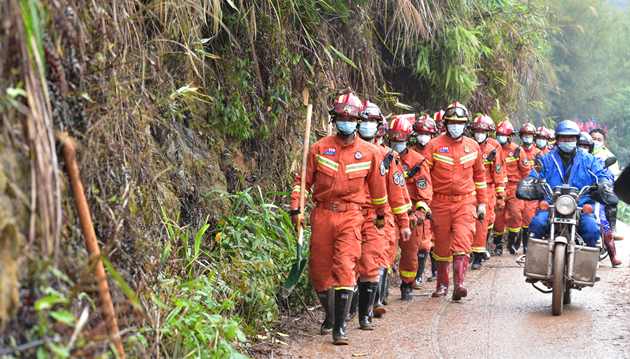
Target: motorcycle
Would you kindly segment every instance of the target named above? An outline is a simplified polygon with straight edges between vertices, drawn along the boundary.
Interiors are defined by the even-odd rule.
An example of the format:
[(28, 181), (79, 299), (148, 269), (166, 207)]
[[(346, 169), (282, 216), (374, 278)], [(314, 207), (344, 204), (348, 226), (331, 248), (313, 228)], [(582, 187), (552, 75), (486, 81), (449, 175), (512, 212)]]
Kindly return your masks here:
[[(579, 189), (565, 184), (551, 188), (544, 178), (538, 179), (531, 176), (519, 182), (517, 189), (517, 198), (525, 200), (541, 200), (539, 206), (541, 210), (549, 210), (549, 219), (550, 229), (548, 235), (544, 238), (536, 239), (530, 234), (527, 253), (518, 258), (516, 263), (524, 264), (524, 274), (527, 282), (540, 292), (552, 294), (552, 314), (556, 316), (561, 315), (563, 310), (563, 304), (571, 304), (571, 290), (594, 286), (600, 255), (600, 249), (588, 247), (577, 231), (583, 214), (589, 215), (594, 209), (589, 203), (580, 208), (579, 203), (581, 198), (589, 195), (595, 200), (607, 204), (614, 200), (611, 188), (602, 188), (597, 181), (592, 185)], [(605, 162), (606, 168), (616, 162), (616, 158), (610, 158)], [(539, 281), (549, 289), (540, 288), (536, 285)], [(545, 198), (550, 199), (551, 203), (547, 202)]]

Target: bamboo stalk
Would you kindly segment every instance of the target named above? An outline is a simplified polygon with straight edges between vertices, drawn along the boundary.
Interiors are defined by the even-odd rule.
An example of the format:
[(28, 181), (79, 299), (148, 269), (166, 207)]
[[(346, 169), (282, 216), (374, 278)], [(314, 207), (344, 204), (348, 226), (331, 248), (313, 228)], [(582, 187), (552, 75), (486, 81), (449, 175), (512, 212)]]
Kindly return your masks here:
[(71, 188), (75, 201), (82, 231), (85, 238), (86, 247), (91, 258), (97, 261), (94, 271), (96, 277), (102, 313), (107, 325), (108, 333), (115, 346), (120, 358), (125, 358), (123, 346), (120, 336), (114, 309), (109, 290), (102, 261), (99, 258), (101, 253), (96, 238), (90, 214), (80, 178), (77, 164), (75, 158), (76, 152), (66, 133), (64, 137), (63, 145), (61, 150), (65, 161), (65, 169), (69, 178)]

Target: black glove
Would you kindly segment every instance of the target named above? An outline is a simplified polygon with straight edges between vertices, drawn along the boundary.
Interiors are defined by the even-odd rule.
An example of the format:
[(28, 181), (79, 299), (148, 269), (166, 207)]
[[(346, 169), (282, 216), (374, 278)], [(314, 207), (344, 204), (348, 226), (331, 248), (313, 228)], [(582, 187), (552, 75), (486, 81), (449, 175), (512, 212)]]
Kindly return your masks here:
[(591, 192), (590, 198), (598, 202), (607, 206), (614, 205), (618, 204), (620, 200), (614, 192), (612, 183), (607, 180), (600, 180), (597, 184), (595, 190)]

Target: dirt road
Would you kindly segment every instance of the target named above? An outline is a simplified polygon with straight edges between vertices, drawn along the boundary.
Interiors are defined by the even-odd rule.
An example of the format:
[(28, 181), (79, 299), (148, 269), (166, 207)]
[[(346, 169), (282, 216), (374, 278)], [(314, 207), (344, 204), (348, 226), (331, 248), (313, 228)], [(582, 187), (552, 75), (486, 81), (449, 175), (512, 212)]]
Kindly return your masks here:
[[(572, 304), (566, 306), (561, 317), (551, 315), (551, 295), (540, 293), (524, 281), (523, 269), (515, 263), (517, 256), (508, 254), (485, 261), (481, 271), (468, 271), (467, 285), (469, 295), (460, 302), (453, 302), (450, 295), (444, 298), (429, 298), (436, 285), (430, 282), (427, 290), (417, 291), (413, 302), (401, 302), (397, 288), (391, 288), (387, 315), (383, 319), (375, 318), (376, 331), (359, 331), (357, 319), (348, 323), (350, 346), (333, 346), (331, 336), (319, 336), (318, 326), (311, 323), (290, 337), (280, 356), (294, 358), (350, 358), (354, 357), (377, 358), (521, 358), (547, 357), (552, 358), (630, 358), (630, 235), (630, 227), (620, 223), (618, 227), (627, 239), (616, 243), (623, 265), (612, 269), (608, 258), (601, 263), (598, 273), (603, 279), (593, 287), (573, 292)], [(322, 319), (321, 310), (317, 309), (318, 318)]]

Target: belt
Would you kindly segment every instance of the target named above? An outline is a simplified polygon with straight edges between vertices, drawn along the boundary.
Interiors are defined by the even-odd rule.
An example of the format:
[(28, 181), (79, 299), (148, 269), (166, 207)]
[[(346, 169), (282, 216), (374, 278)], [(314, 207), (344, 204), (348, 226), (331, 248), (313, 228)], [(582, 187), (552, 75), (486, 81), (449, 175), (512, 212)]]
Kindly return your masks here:
[(361, 211), (362, 209), (360, 205), (355, 203), (337, 202), (317, 202), (317, 208), (321, 208), (335, 212), (357, 211)]
[(459, 202), (463, 200), (471, 197), (475, 195), (476, 191), (471, 192), (471, 193), (463, 195), (449, 195), (437, 193), (433, 193), (435, 194), (433, 195), (439, 199), (446, 200), (454, 202)]

